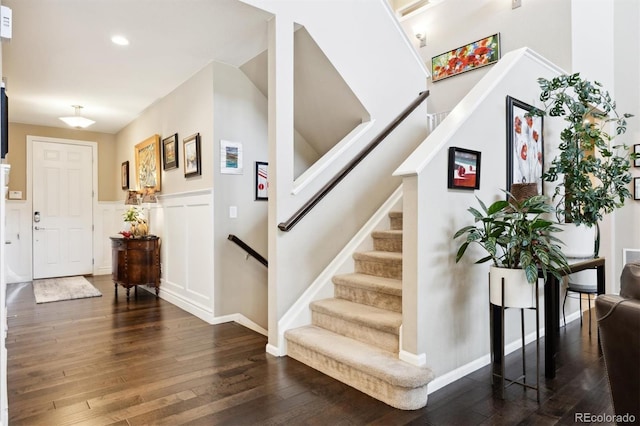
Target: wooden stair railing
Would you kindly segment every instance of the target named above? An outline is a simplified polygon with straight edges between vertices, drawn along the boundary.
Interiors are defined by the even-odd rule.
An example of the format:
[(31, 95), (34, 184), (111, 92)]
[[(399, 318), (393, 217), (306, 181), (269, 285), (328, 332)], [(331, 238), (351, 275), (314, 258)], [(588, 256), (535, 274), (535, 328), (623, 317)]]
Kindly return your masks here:
[(246, 251), (249, 255), (253, 257), (261, 263), (268, 268), (268, 262), (266, 258), (265, 258), (252, 248), (236, 236), (232, 234), (229, 234), (228, 239), (236, 244)]
[(412, 103), (408, 106), (388, 125), (354, 158), (342, 169), (326, 184), (286, 221), (277, 225), (279, 229), (286, 232), (290, 230), (307, 214), (342, 180), (365, 158), (402, 122), (429, 96), (429, 91), (422, 91)]

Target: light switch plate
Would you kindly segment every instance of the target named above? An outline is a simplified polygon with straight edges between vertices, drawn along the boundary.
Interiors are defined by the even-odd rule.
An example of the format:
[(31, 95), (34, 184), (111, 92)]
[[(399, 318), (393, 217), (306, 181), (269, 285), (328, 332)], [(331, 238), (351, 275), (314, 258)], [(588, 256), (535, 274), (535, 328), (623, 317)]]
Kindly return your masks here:
[(237, 206), (230, 206), (229, 209), (229, 217), (232, 218), (237, 218)]
[(9, 191), (9, 199), (22, 199), (22, 191)]

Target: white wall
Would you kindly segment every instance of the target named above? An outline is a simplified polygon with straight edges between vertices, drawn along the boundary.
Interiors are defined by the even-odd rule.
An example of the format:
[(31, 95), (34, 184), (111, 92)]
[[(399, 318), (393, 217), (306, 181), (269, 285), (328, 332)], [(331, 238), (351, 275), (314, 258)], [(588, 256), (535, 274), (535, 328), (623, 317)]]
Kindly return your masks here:
[[(255, 201), (255, 161), (268, 161), (267, 146), (267, 101), (264, 96), (239, 69), (215, 62), (214, 67), (214, 190), (214, 252), (216, 292), (216, 315), (240, 313), (262, 327), (267, 329), (267, 268), (253, 258), (247, 259), (245, 251), (227, 239), (229, 234), (234, 234), (263, 256), (268, 259), (267, 201)], [(243, 171), (241, 175), (220, 173), (220, 140), (242, 143), (243, 153)], [(229, 209), (234, 205), (237, 209), (237, 218), (230, 218)]]
[[(412, 15), (402, 21), (402, 25), (426, 64), (431, 70), (431, 58), (435, 56), (496, 33), (500, 33), (502, 54), (521, 47), (529, 47), (565, 69), (571, 71), (571, 2), (554, 0), (523, 0), (521, 8), (511, 9), (511, 1), (481, 0), (472, 1), (464, 0), (447, 0), (428, 8), (425, 12)], [(489, 66), (435, 82), (429, 85), (431, 95), (427, 101), (429, 112), (434, 113), (451, 110), (489, 70)], [(427, 47), (419, 48), (419, 42), (414, 35), (418, 30), (427, 34)], [(600, 34), (599, 29), (594, 35)]]
[[(425, 354), (426, 362), (439, 377), (478, 362), (489, 362), (489, 340), (488, 263), (477, 265), (472, 263), (484, 256), (477, 248), (470, 248), (465, 257), (458, 265), (454, 257), (461, 242), (452, 240), (455, 231), (473, 222), (467, 210), (470, 206), (477, 207), (476, 195), (487, 204), (505, 196), (499, 189), (506, 187), (506, 95), (510, 96), (535, 106), (542, 106), (536, 99), (539, 89), (536, 81), (538, 77), (550, 78), (561, 71), (529, 50), (521, 49), (508, 55), (491, 69), (479, 83), (395, 173), (404, 176), (404, 212), (403, 329), (403, 350), (416, 355)], [(473, 191), (447, 189), (447, 152), (451, 145), (481, 152), (480, 189)], [(545, 159), (546, 165), (553, 156), (562, 124), (545, 119), (544, 127)], [(516, 311), (508, 313), (506, 342), (514, 341), (520, 333)], [(530, 313), (527, 317), (527, 330), (532, 331), (535, 322)], [(553, 187), (545, 182), (544, 192), (551, 195)]]
[[(278, 321), (373, 213), (401, 182), (391, 177), (392, 171), (426, 135), (425, 106), (421, 107), (348, 177), (293, 229), (287, 233), (277, 230), (278, 223), (285, 221), (345, 165), (426, 88), (426, 71), (384, 0), (327, 2), (316, 0), (301, 2), (283, 2), (267, 0), (244, 0), (249, 3), (275, 14), (275, 18), (270, 21), (269, 68), (269, 142), (270, 188), (276, 197), (269, 207), (269, 351), (279, 352)], [(294, 23), (302, 24), (371, 116), (371, 122), (349, 135), (294, 182), (293, 113), (293, 33)]]

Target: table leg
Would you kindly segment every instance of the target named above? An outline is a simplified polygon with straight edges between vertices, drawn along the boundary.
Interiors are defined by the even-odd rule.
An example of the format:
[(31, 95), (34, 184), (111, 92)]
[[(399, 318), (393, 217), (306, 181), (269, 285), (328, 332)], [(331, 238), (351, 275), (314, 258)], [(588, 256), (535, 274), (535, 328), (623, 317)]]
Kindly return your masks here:
[(493, 363), (502, 364), (502, 355), (501, 344), (503, 336), (502, 335), (502, 328), (503, 330), (502, 321), (501, 310), (499, 306), (490, 303), (490, 323), (491, 331), (490, 329), (491, 337), (490, 341), (492, 346), (490, 349), (492, 352), (492, 357)]
[(554, 276), (550, 274), (547, 278), (544, 289), (545, 309), (545, 377), (550, 378), (554, 378), (556, 374), (556, 357), (559, 335), (559, 322), (560, 314), (559, 310), (560, 306), (559, 301), (559, 280)]

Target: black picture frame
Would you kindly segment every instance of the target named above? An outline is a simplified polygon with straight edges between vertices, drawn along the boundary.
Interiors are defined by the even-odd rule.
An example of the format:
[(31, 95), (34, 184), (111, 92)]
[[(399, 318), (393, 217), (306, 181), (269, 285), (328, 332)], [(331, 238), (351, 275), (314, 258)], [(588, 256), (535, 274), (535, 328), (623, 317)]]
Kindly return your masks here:
[(122, 163), (121, 168), (121, 186), (122, 190), (126, 190), (129, 189), (129, 161), (126, 161)]
[(535, 116), (530, 114), (534, 107), (510, 96), (506, 96), (506, 115), (507, 167), (506, 190), (510, 191), (513, 183), (526, 183), (537, 182), (538, 194), (544, 194), (544, 187), (542, 178), (544, 163), (544, 121), (542, 116)]
[(480, 188), (481, 166), (481, 152), (457, 147), (450, 147), (448, 153), (448, 189), (455, 189), (474, 190)]
[(163, 169), (168, 170), (178, 168), (179, 164), (178, 136), (179, 134), (176, 133), (162, 140)]
[(634, 189), (633, 194), (634, 200), (640, 200), (640, 177), (634, 177), (633, 181), (634, 185)]
[(188, 137), (183, 140), (184, 168), (184, 174), (185, 178), (194, 176), (201, 175), (201, 163), (200, 140), (199, 132)]
[(636, 144), (635, 143), (633, 152), (636, 154), (636, 158), (634, 160), (634, 167), (639, 168), (640, 168), (640, 144)]
[(255, 201), (268, 201), (268, 163), (264, 162), (257, 161), (255, 164)]

